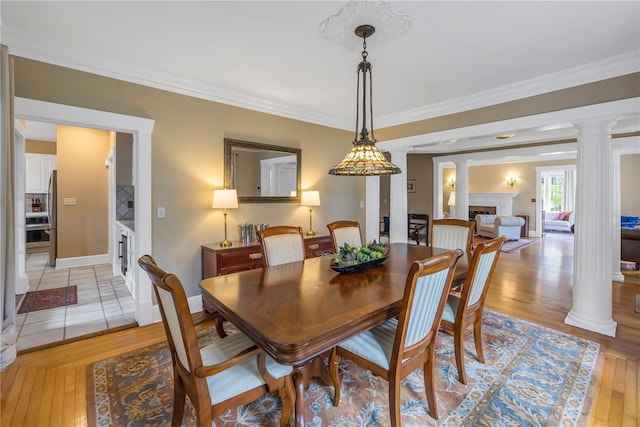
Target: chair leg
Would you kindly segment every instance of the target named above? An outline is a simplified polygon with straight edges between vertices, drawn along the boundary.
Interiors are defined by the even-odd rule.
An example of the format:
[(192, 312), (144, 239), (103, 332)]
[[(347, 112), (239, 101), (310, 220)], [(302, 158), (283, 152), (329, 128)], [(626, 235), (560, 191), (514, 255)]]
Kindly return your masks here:
[(482, 327), (482, 316), (479, 316), (475, 321), (473, 326), (475, 346), (479, 362), (483, 363), (485, 362), (484, 357), (482, 343), (482, 335), (481, 331)]
[(460, 326), (456, 325), (454, 336), (454, 345), (455, 351), (456, 363), (459, 379), (462, 384), (466, 384), (467, 382), (464, 361), (464, 328)]
[(433, 350), (427, 350), (430, 355), (423, 367), (423, 373), (426, 397), (430, 416), (435, 419), (438, 419), (438, 414), (437, 405), (434, 386), (434, 376), (433, 359), (435, 347), (433, 342), (430, 346), (431, 346)]
[(293, 383), (291, 376), (284, 377), (284, 387), (279, 390), (279, 394), (281, 399), (282, 405), (282, 413), (280, 425), (282, 427), (288, 427), (294, 412), (295, 398), (295, 391)]
[(390, 415), (391, 427), (401, 427), (401, 418), (400, 387), (400, 379), (398, 375), (394, 375), (394, 378), (389, 379), (389, 407)]
[(172, 427), (180, 427), (182, 424), (186, 400), (186, 391), (184, 385), (180, 376), (174, 366), (174, 393), (173, 406), (172, 421), (171, 423)]
[(341, 395), (341, 384), (339, 370), (339, 363), (342, 357), (337, 354), (337, 349), (338, 348), (334, 347), (331, 352), (329, 363), (329, 369), (331, 378), (334, 388), (334, 392), (333, 407), (338, 407)]

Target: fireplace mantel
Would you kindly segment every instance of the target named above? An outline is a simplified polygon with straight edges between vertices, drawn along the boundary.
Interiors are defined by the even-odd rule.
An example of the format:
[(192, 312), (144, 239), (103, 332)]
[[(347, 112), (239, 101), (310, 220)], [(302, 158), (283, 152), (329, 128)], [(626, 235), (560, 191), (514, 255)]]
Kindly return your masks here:
[(496, 215), (511, 216), (512, 214), (512, 205), (513, 199), (520, 193), (469, 193), (468, 198), (468, 204), (476, 206), (496, 206)]

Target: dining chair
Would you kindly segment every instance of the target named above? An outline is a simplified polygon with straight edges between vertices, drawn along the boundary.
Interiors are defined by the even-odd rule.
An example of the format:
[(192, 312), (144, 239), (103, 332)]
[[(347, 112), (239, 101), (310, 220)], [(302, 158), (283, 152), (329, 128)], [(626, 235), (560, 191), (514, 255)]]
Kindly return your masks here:
[(331, 236), (334, 253), (338, 253), (340, 247), (346, 243), (352, 246), (357, 246), (359, 247), (363, 245), (362, 237), (360, 227), (358, 221), (340, 220), (326, 224)]
[(196, 411), (197, 425), (211, 427), (213, 418), (223, 414), (230, 408), (251, 402), (267, 393), (278, 392), (282, 401), (281, 427), (288, 426), (293, 414), (295, 395), (291, 376), (292, 368), (277, 363), (245, 335), (239, 332), (231, 334), (199, 349), (199, 347), (185, 292), (179, 279), (174, 275), (166, 272), (159, 267), (152, 256), (144, 255), (138, 261), (139, 265), (148, 275), (152, 283), (159, 307), (171, 355), (174, 375), (174, 396), (172, 420), (172, 427), (181, 426), (187, 394)]
[(274, 266), (287, 263), (305, 260), (304, 239), (303, 232), (301, 227), (289, 226), (274, 226), (259, 231), (261, 245), (261, 249), (263, 254), (263, 262), (265, 266)]
[(453, 249), (459, 249), (463, 250), (468, 260), (470, 259), (474, 232), (475, 222), (458, 219), (446, 218), (444, 219), (435, 219), (432, 221), (430, 246), (441, 248), (452, 250)]
[(438, 419), (438, 414), (434, 388), (434, 359), (436, 338), (446, 298), (450, 288), (456, 264), (464, 252), (456, 250), (423, 260), (414, 261), (406, 278), (403, 297), (399, 316), (391, 318), (380, 324), (345, 341), (332, 349), (329, 362), (330, 373), (335, 390), (333, 406), (338, 406), (340, 399), (340, 383), (339, 362), (345, 357), (389, 382), (389, 402), (391, 426), (400, 426), (400, 381), (422, 365), (424, 373), (424, 383), (429, 412), (434, 419)]
[(478, 361), (484, 364), (484, 358), (481, 333), (482, 317), (485, 299), (493, 273), (506, 237), (502, 236), (480, 244), (474, 249), (467, 276), (460, 295), (450, 294), (445, 305), (441, 328), (454, 336), (454, 343), (457, 369), (460, 382), (466, 385), (467, 381), (464, 362), (464, 332), (469, 325), (473, 324), (473, 334)]

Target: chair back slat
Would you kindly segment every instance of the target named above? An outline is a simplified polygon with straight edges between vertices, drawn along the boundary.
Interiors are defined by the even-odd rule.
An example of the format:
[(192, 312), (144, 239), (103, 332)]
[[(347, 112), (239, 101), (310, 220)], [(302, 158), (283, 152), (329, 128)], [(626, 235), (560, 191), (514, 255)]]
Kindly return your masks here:
[(259, 231), (264, 262), (266, 266), (273, 266), (305, 260), (304, 239), (301, 227), (283, 226), (275, 226)]
[(493, 266), (494, 260), (496, 258), (498, 251), (492, 251), (480, 255), (474, 277), (471, 286), (470, 294), (468, 299), (467, 306), (475, 305), (480, 299), (487, 284), (489, 276)]
[(468, 258), (470, 258), (474, 229), (474, 222), (457, 219), (437, 219), (432, 221), (431, 238), (431, 246), (441, 248), (453, 250), (454, 249), (460, 249), (464, 251)]
[(441, 297), (447, 284), (447, 278), (449, 273), (449, 269), (445, 269), (429, 275), (418, 277), (415, 292), (408, 322), (407, 334), (405, 340), (405, 346), (409, 347), (425, 338), (432, 328), (434, 320), (436, 316)]
[(186, 371), (190, 371), (189, 362), (185, 345), (182, 335), (180, 325), (179, 314), (176, 310), (172, 294), (162, 288), (156, 287), (156, 295), (160, 302), (159, 306), (162, 311), (163, 317), (166, 321), (166, 326), (170, 332), (173, 343), (174, 343), (176, 355), (180, 363)]
[(334, 252), (338, 252), (340, 247), (347, 243), (352, 246), (362, 246), (363, 242), (360, 227), (358, 221), (354, 221), (340, 220), (342, 221), (337, 221), (327, 224), (332, 240), (333, 248)]

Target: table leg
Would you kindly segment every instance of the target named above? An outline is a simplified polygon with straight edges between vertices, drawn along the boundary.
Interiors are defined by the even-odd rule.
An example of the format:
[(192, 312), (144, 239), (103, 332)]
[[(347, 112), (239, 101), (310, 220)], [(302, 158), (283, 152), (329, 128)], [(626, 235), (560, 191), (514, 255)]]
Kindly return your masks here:
[(305, 364), (300, 366), (294, 366), (293, 376), (293, 380), (296, 394), (295, 399), (295, 427), (304, 427), (304, 392), (305, 374), (304, 376)]

